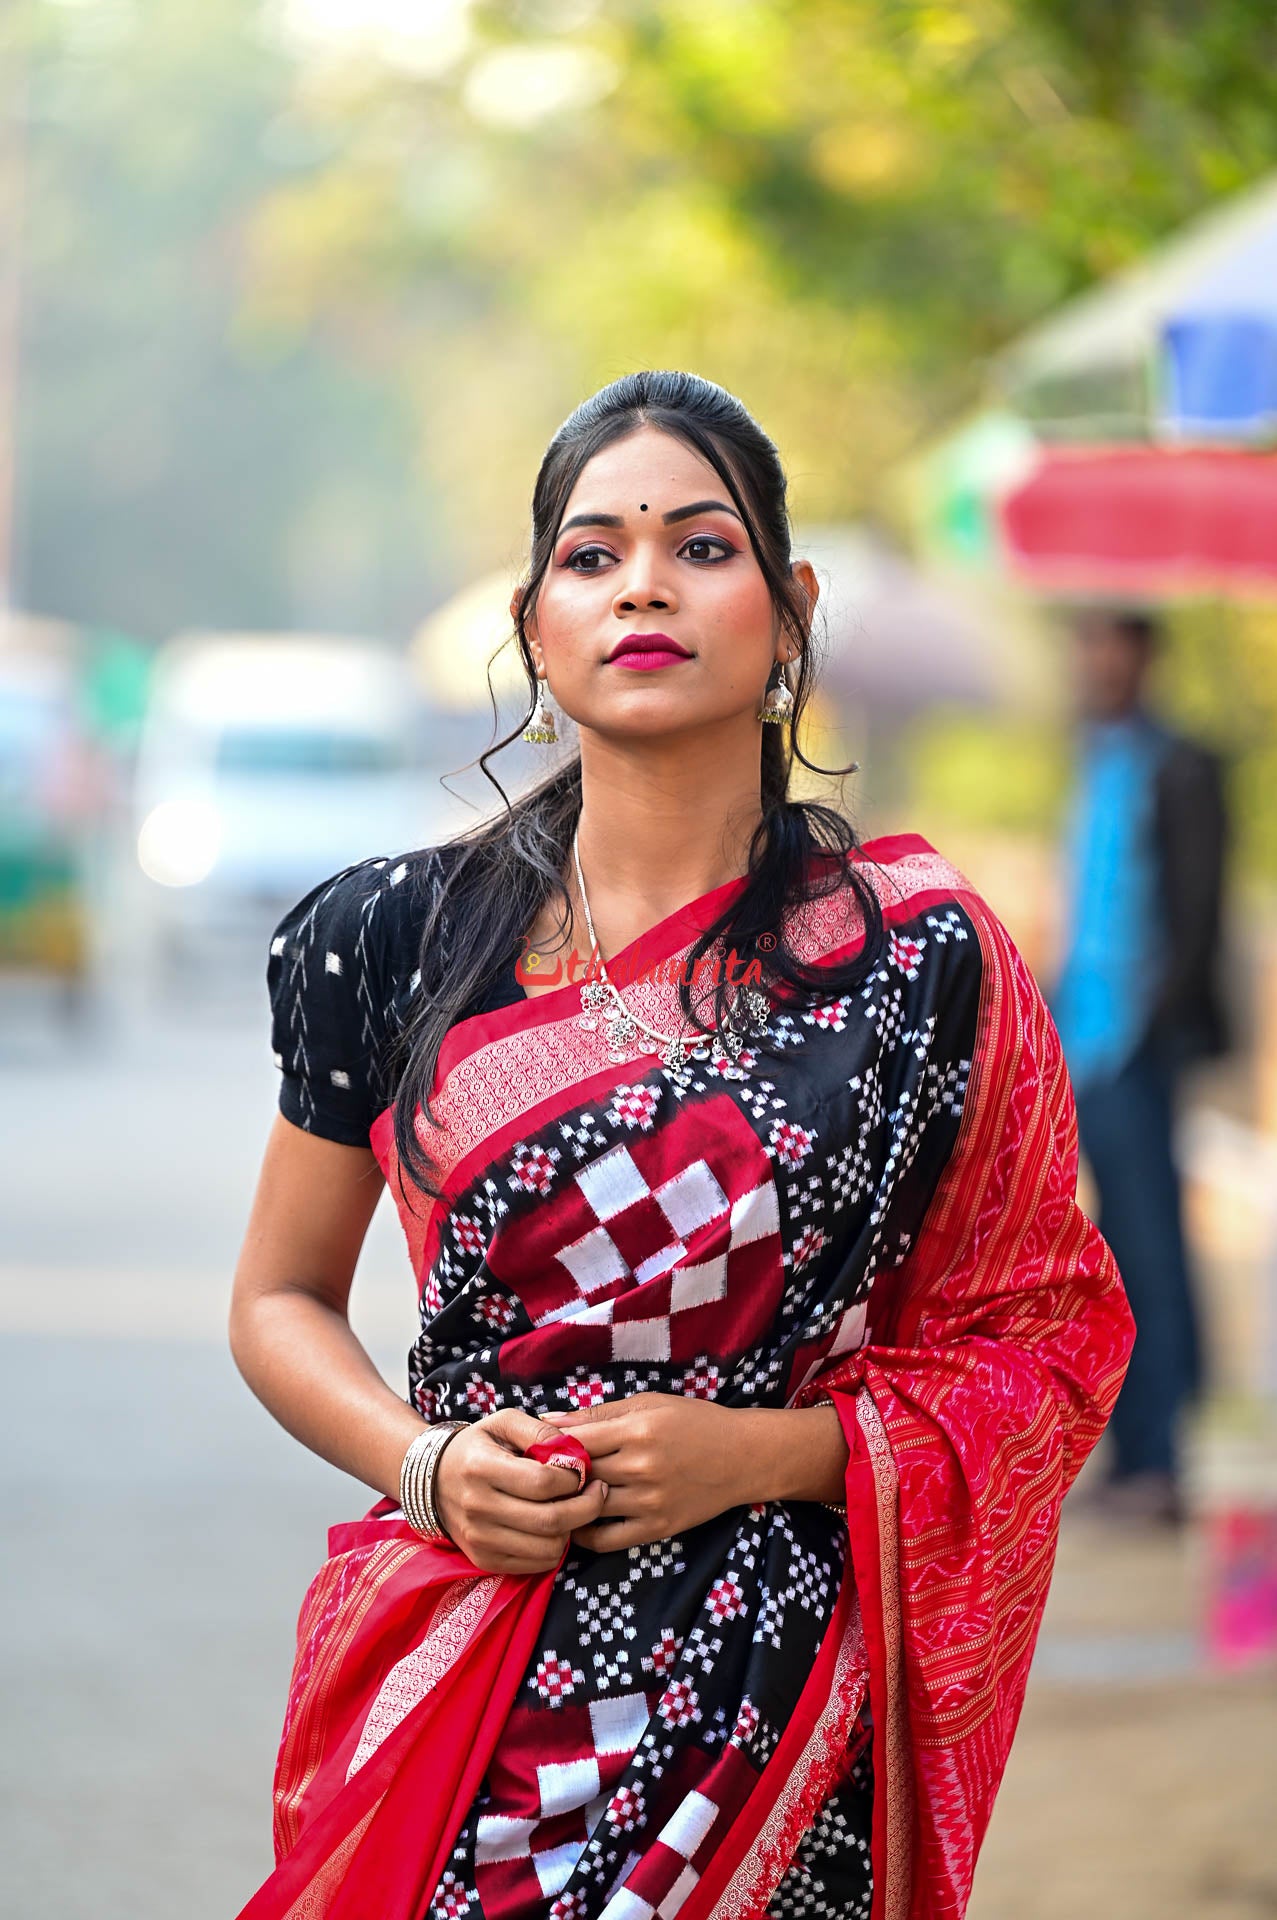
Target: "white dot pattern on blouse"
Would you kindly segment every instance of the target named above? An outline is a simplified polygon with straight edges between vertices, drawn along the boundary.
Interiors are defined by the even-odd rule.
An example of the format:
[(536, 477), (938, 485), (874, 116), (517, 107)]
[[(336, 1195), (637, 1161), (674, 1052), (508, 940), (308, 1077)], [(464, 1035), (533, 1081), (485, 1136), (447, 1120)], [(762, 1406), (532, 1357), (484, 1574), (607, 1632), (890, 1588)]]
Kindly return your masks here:
[[(432, 847), (406, 856), (382, 856), (355, 863), (317, 885), (284, 914), (270, 942), (267, 974), (272, 1026), (272, 1055), (281, 1071), (280, 1106), (286, 1117), (304, 1129), (347, 1144), (367, 1145), (370, 1126), (389, 1098), (381, 1084), (381, 1056), (392, 1029), (404, 1018), (412, 995), (420, 985), (419, 934), (444, 868), (440, 850)], [(418, 885), (403, 885), (411, 874)]]

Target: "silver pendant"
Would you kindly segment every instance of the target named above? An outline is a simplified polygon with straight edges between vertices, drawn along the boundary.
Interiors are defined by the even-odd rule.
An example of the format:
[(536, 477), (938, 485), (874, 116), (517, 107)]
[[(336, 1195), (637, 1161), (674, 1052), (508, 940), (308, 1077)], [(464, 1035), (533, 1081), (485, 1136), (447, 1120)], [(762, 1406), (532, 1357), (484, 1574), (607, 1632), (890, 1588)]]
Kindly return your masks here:
[(771, 1004), (767, 995), (754, 987), (744, 989), (743, 998), (748, 1018), (752, 1024), (765, 1027), (771, 1015)]
[(607, 983), (597, 979), (588, 979), (581, 984), (582, 1013), (578, 1017), (577, 1024), (580, 1029), (592, 1032), (597, 1031), (599, 1025), (598, 1014), (609, 1002), (610, 997)]
[(632, 1046), (639, 1034), (639, 1029), (632, 1017), (624, 1008), (617, 1008), (606, 1017), (606, 1040), (610, 1048), (626, 1048)]

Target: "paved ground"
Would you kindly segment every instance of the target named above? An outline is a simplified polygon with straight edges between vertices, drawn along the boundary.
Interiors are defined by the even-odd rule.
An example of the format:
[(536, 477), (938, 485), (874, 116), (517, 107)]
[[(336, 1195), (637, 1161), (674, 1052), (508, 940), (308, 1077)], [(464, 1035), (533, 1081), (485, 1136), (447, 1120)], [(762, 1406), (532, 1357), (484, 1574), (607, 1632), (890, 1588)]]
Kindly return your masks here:
[[(38, 994), (0, 1001), (0, 1095), (6, 1130), (0, 1294), (0, 1498), (7, 1541), (4, 1632), (0, 1653), (9, 1735), (0, 1758), (5, 1915), (40, 1920), (229, 1920), (270, 1867), (269, 1787), (298, 1606), (333, 1520), (363, 1513), (376, 1495), (301, 1449), (257, 1403), (237, 1374), (223, 1338), (229, 1279), (275, 1094), (259, 987), (255, 979), (205, 992), (184, 1018), (137, 1002), (113, 1007), (98, 1034), (74, 1043), (48, 1025)], [(1277, 1777), (1277, 1691), (1271, 1678), (1214, 1679), (1201, 1670), (1195, 1646), (1195, 1538), (1116, 1541), (1080, 1518), (1068, 1524), (1029, 1698), (979, 1873), (971, 1920), (1240, 1920), (1277, 1914), (1272, 1784)], [(388, 1378), (402, 1392), (413, 1305), (392, 1218), (378, 1214), (356, 1283), (351, 1318)]]
[(1262, 1920), (1277, 1913), (1277, 1848), (1273, 1828), (1274, 1785), (1277, 1781), (1277, 1675), (1213, 1676), (1204, 1669), (1196, 1648), (1202, 1548), (1196, 1532), (1115, 1540), (1108, 1529), (1076, 1516), (1064, 1527), (1046, 1619), (1017, 1737), (979, 1867), (969, 1920)]

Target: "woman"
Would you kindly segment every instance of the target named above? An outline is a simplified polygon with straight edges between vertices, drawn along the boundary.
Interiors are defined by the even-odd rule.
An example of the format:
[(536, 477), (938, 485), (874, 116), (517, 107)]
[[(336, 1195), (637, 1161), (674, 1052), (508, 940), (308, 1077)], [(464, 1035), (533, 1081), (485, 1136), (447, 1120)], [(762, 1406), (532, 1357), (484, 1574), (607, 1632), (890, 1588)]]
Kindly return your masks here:
[[(337, 1525), (304, 1602), (274, 1786), (276, 1867), (240, 1920), (600, 1920), (961, 1915), (1017, 1717), (1052, 1566), (1060, 1504), (1116, 1397), (1133, 1331), (1111, 1253), (1077, 1206), (1074, 1108), (1053, 1025), (1007, 933), (961, 875), (916, 835), (860, 845), (840, 812), (787, 798), (819, 586), (809, 563), (790, 559), (785, 480), (774, 446), (730, 394), (689, 374), (639, 372), (595, 394), (555, 434), (535, 484), (531, 568), (510, 606), (535, 702), (527, 738), (555, 735), (544, 687), (579, 729), (580, 753), (492, 822), (446, 845), (360, 862), (314, 890), (279, 925), (269, 961), (281, 1098), (236, 1279), (230, 1342), (248, 1383), (291, 1433), (384, 1494), (362, 1519)], [(351, 1272), (384, 1180), (395, 1194), (421, 1296), (406, 1403), (381, 1380), (345, 1319)], [(410, 1475), (430, 1455), (433, 1497)]]

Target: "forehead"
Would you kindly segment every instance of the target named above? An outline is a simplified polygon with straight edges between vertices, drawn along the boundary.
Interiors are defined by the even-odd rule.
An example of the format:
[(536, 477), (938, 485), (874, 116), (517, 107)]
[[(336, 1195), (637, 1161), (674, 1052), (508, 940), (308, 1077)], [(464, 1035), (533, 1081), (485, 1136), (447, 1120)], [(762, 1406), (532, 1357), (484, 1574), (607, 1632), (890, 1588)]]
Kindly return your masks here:
[(637, 512), (644, 501), (654, 513), (711, 492), (722, 498), (724, 486), (714, 467), (686, 443), (652, 426), (646, 426), (598, 451), (585, 465), (565, 505), (564, 516), (588, 507), (626, 514)]

